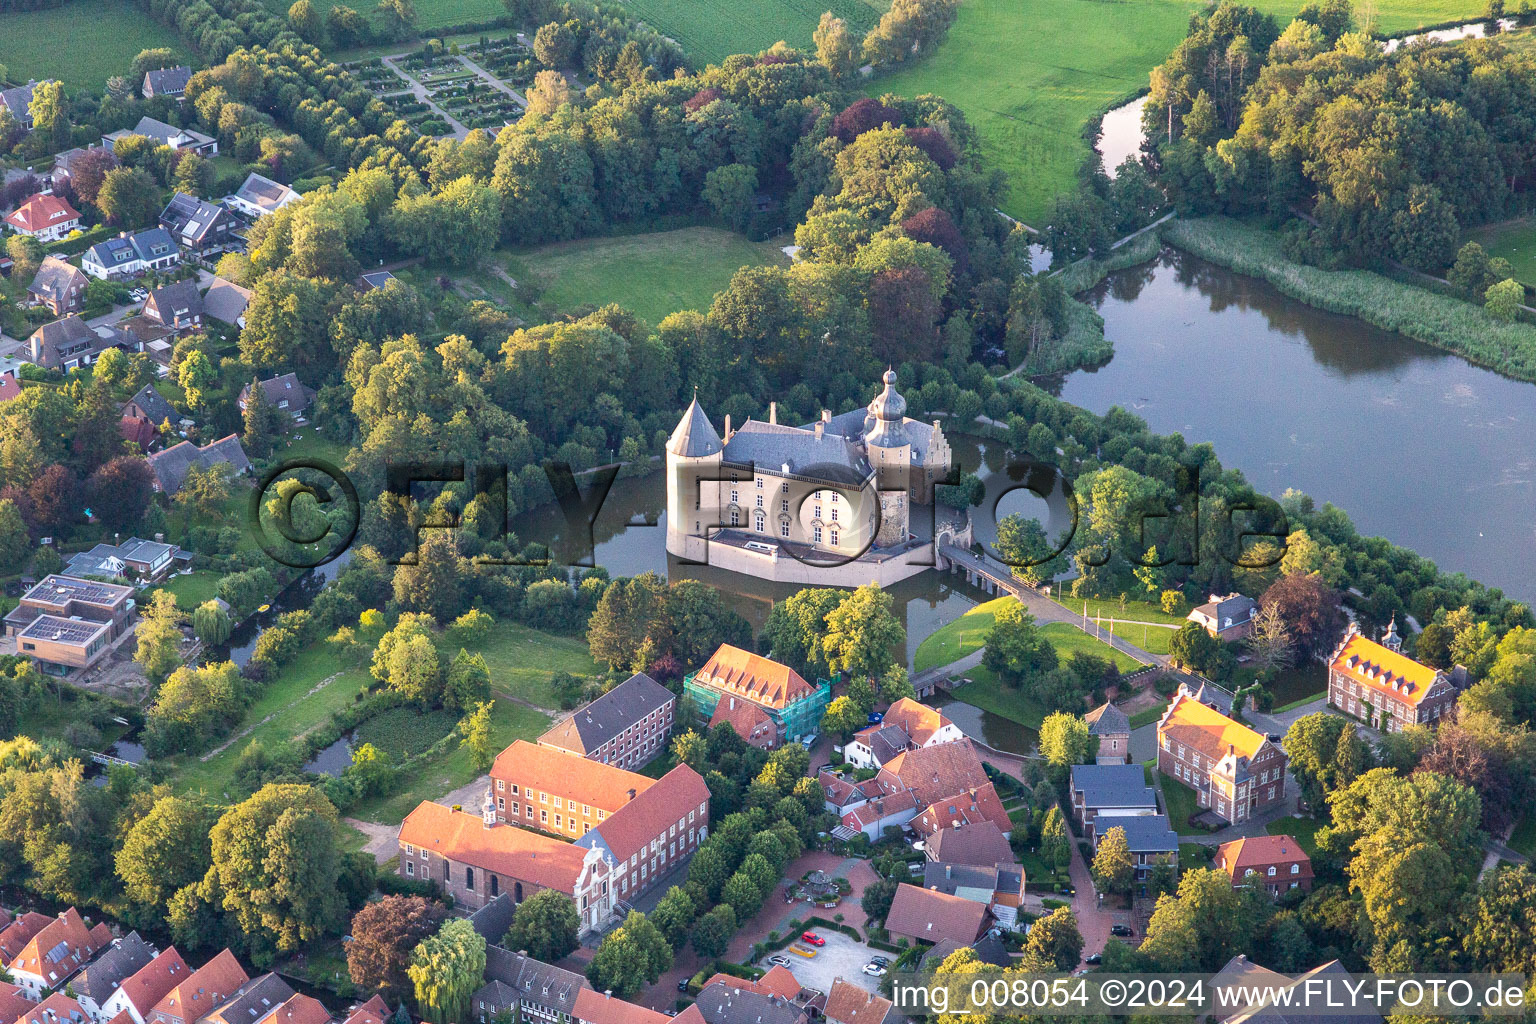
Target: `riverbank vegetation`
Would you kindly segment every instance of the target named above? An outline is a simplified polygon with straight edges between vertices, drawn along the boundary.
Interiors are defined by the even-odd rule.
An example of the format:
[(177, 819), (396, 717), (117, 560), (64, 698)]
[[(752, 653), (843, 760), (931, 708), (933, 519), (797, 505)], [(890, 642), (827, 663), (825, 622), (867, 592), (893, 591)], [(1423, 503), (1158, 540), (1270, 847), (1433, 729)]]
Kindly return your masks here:
[(1240, 273), (1264, 279), (1285, 294), (1318, 308), (1354, 316), (1374, 325), (1459, 354), (1472, 361), (1513, 377), (1536, 381), (1536, 326), (1520, 321), (1508, 322), (1489, 314), (1482, 306), (1361, 269), (1326, 270), (1290, 259), (1275, 233), (1222, 216), (1173, 220), (1160, 229), (1167, 243)]

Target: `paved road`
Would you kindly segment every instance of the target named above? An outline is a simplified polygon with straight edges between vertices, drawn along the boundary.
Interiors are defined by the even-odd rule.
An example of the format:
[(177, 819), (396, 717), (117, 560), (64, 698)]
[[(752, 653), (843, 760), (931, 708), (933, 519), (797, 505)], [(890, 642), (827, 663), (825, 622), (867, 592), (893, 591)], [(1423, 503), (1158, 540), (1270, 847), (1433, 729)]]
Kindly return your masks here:
[(510, 97), (526, 110), (528, 106), (528, 101), (523, 95), (509, 86), (474, 62), (462, 55), (458, 55), (457, 59), (467, 68), (492, 87)]

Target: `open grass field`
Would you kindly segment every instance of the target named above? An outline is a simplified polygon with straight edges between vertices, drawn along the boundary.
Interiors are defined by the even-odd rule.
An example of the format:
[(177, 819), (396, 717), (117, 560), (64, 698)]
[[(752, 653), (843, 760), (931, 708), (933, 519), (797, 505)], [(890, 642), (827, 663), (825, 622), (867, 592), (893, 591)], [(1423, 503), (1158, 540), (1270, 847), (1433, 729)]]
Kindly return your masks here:
[(1165, 775), (1161, 779), (1161, 789), (1165, 804), (1165, 810), (1171, 826), (1179, 836), (1195, 836), (1207, 834), (1205, 831), (1188, 823), (1190, 816), (1198, 812), (1199, 808), (1196, 794), (1193, 789), (1178, 780)]
[(154, 20), (130, 0), (75, 0), (52, 9), (6, 13), (0, 26), (0, 63), (5, 65), (9, 77), (17, 83), (54, 78), (62, 80), (67, 88), (99, 91), (111, 75), (126, 74), (131, 61), (143, 48), (168, 47), (187, 53), (187, 48), (174, 31)]
[(623, 6), (638, 17), (680, 42), (697, 63), (716, 62), (734, 53), (756, 53), (781, 40), (804, 50), (812, 49), (811, 37), (822, 13), (830, 10), (861, 34), (876, 22), (890, 4), (881, 0), (622, 0)]
[[(561, 671), (580, 676), (598, 675), (604, 670), (591, 658), (586, 644), (581, 638), (553, 635), (511, 622), (499, 622), (493, 626), (486, 642), (469, 648), (485, 658), (491, 676), (493, 693), (498, 696), (509, 696), (552, 710), (560, 707), (550, 683), (554, 674)], [(457, 647), (450, 643), (443, 643), (443, 656), (450, 659), (457, 654)]]
[(1075, 626), (1065, 623), (1046, 623), (1041, 630), (1055, 649), (1060, 659), (1064, 662), (1074, 653), (1080, 652), (1110, 659), (1123, 672), (1130, 672), (1142, 667), (1141, 663), (1116, 649), (1084, 633)]
[[(425, 37), (441, 27), (488, 21), (506, 14), (507, 10), (502, 0), (418, 0), (415, 4), (418, 28)], [(275, 13), (285, 17), (292, 0), (265, 0), (265, 5)], [(418, 45), (415, 41), (407, 41), (384, 46), (380, 52), (391, 53), (408, 51)], [(352, 5), (361, 13), (372, 17), (374, 3), (360, 3)]]
[(1322, 828), (1328, 826), (1328, 822), (1320, 819), (1303, 817), (1283, 817), (1269, 823), (1265, 828), (1270, 835), (1289, 835), (1293, 837), (1309, 857), (1317, 857), (1316, 832)]
[(1506, 845), (1532, 860), (1536, 860), (1536, 815), (1528, 814), (1520, 819), (1515, 826)]
[(201, 604), (218, 596), (217, 589), (222, 574), (207, 570), (198, 570), (188, 574), (179, 574), (171, 576), (155, 590), (166, 590), (175, 595), (179, 608), (184, 612), (189, 614)]
[[(914, 672), (920, 672), (953, 662), (984, 647), (986, 634), (993, 627), (997, 610), (1015, 600), (1011, 597), (1003, 597), (979, 604), (934, 632), (920, 643), (914, 656)], [(1134, 671), (1140, 663), (1069, 624), (1063, 623), (1046, 623), (1042, 630), (1063, 661), (1074, 652), (1081, 651), (1112, 659), (1122, 672)], [(1135, 635), (1130, 633), (1131, 641), (1136, 642)]]
[(966, 672), (972, 682), (951, 691), (950, 696), (954, 699), (992, 713), (1031, 729), (1038, 730), (1048, 710), (1018, 690), (1006, 686), (989, 669), (979, 666)]
[(1516, 279), (1529, 286), (1536, 286), (1536, 219), (1524, 218), (1484, 227), (1469, 233), (1468, 240), (1479, 242), (1491, 255), (1505, 258), (1513, 265)]
[(1118, 599), (1096, 598), (1074, 598), (1070, 596), (1052, 599), (1077, 616), (1085, 614), (1091, 620), (1095, 618), (1126, 620), (1137, 622), (1160, 623), (1177, 627), (1181, 626), (1188, 620), (1182, 615), (1171, 615), (1162, 611), (1158, 603), (1141, 600), (1127, 600), (1123, 607)]
[(533, 282), (542, 293), (542, 301), (564, 311), (583, 306), (616, 303), (635, 312), (653, 325), (672, 312), (689, 309), (704, 310), (740, 267), (750, 265), (789, 264), (778, 244), (753, 242), (738, 234), (710, 227), (695, 227), (663, 232), (560, 243), (512, 252), (505, 260), (508, 271), (515, 280)]

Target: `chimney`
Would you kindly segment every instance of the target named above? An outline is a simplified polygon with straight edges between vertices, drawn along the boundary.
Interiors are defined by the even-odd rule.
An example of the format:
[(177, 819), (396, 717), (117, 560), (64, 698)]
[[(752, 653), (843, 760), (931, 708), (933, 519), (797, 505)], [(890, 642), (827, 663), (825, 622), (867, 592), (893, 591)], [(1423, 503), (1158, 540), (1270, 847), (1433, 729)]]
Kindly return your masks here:
[(952, 876), (952, 865), (946, 863), (945, 868), (945, 875), (946, 879), (951, 878)]
[(832, 416), (830, 409), (821, 409), (821, 422), (826, 423), (830, 423)]
[(825, 421), (818, 421), (814, 427), (814, 436), (817, 441), (821, 441), (824, 435)]
[(604, 995), (605, 999), (611, 999), (612, 995), (612, 991), (613, 990), (609, 989), (604, 991)]
[(635, 789), (632, 788), (627, 791), (627, 800), (631, 801), (635, 798), (637, 794)]
[(775, 425), (777, 424), (776, 400), (770, 403), (769, 412), (769, 423)]
[(732, 433), (732, 419), (731, 414), (727, 413), (724, 420), (724, 438), (727, 442), (730, 438)]

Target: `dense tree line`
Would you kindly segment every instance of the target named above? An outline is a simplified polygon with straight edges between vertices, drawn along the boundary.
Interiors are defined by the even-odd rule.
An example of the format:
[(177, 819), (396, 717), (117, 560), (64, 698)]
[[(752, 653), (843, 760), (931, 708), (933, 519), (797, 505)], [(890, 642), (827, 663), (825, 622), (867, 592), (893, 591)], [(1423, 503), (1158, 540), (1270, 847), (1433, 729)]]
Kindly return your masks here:
[(1154, 73), (1144, 118), (1162, 182), (1182, 210), (1289, 217), (1294, 211), (1306, 217), (1289, 228), (1292, 254), (1324, 265), (1367, 264), (1385, 257), (1437, 274), (1452, 262), (1461, 229), (1514, 213), (1532, 184), (1529, 171), (1536, 159), (1536, 65), (1528, 51), (1495, 38), (1450, 46), (1412, 45), (1387, 53), (1381, 43), (1355, 31), (1344, 0), (1308, 4), (1282, 33), (1271, 17), (1232, 2), (1193, 18), (1189, 36)]

